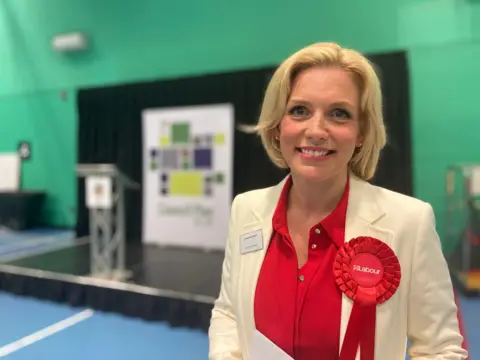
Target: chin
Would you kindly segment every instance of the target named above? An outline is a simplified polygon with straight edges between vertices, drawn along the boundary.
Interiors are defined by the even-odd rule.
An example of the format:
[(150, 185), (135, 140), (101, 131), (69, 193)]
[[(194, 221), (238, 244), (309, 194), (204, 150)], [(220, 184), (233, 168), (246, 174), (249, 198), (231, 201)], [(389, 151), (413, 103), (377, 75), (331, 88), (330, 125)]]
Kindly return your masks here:
[(339, 170), (342, 166), (327, 166), (325, 167), (300, 165), (300, 166), (291, 167), (291, 174), (295, 177), (310, 182), (320, 182), (337, 178), (342, 176)]
[(294, 170), (292, 168), (292, 173), (295, 177), (303, 179), (309, 181), (313, 181), (317, 182), (320, 181), (324, 181), (330, 179), (335, 175), (332, 171), (325, 169), (320, 169), (312, 167), (307, 167), (309, 168), (302, 167), (302, 169), (298, 169)]

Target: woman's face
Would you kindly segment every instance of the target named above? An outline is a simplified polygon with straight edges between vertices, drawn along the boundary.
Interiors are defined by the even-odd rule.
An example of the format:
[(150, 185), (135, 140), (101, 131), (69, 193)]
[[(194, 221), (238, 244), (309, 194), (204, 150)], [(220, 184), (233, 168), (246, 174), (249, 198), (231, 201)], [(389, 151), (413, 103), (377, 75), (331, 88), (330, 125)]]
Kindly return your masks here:
[(354, 153), (356, 147), (360, 146), (361, 142), (360, 129), (360, 95), (358, 87), (351, 74), (341, 68), (325, 67), (315, 67), (300, 72), (293, 83), (289, 100), (287, 104), (286, 111), (279, 125), (278, 132), (281, 152), (291, 171), (292, 175), (315, 181), (327, 180), (340, 176), (344, 176), (348, 168), (348, 164)]

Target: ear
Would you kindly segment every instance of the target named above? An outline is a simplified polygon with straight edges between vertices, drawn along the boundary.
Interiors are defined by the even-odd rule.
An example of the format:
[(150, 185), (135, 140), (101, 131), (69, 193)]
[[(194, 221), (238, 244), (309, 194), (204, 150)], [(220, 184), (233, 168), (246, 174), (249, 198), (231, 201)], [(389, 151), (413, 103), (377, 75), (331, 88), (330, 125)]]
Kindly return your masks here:
[(280, 135), (280, 130), (278, 125), (273, 131), (273, 134), (274, 138), (278, 140), (278, 139)]
[(357, 138), (356, 145), (354, 145), (358, 148), (360, 148), (363, 144), (364, 140), (364, 136), (363, 135), (359, 135)]

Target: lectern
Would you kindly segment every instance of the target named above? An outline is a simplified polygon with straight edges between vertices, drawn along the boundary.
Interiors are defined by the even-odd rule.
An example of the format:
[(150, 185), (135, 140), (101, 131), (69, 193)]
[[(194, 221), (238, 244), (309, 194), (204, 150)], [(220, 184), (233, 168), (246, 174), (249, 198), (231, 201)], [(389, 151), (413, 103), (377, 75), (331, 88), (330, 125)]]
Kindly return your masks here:
[(130, 189), (139, 189), (140, 185), (130, 179), (119, 169), (113, 164), (78, 164), (76, 169), (78, 177), (85, 178), (86, 205), (89, 210), (90, 246), (90, 268), (91, 276), (99, 278), (115, 280), (126, 280), (130, 275), (125, 266), (125, 210), (124, 193)]

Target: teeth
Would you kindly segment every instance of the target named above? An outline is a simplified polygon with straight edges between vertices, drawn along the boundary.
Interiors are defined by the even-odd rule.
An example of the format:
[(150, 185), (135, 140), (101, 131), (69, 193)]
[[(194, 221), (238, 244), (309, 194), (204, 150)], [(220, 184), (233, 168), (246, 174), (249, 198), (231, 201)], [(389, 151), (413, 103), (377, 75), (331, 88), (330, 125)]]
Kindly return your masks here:
[(301, 149), (302, 153), (303, 153), (309, 156), (326, 156), (328, 153), (328, 151), (315, 151), (311, 150)]

